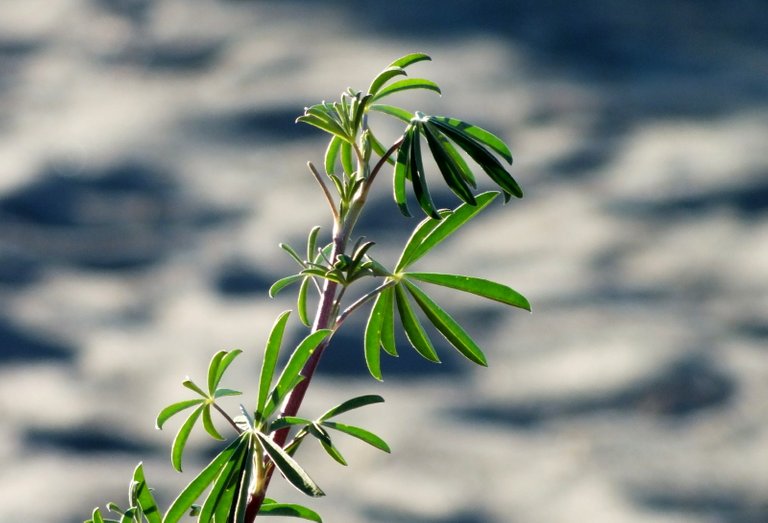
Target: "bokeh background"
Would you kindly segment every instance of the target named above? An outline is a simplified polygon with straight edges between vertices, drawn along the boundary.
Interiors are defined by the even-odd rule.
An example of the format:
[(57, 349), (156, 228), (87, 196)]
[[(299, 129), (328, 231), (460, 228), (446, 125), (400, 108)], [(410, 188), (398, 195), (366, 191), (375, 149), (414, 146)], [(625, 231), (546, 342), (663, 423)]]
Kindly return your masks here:
[[(476, 368), (440, 346), (444, 365), (431, 367), (408, 353), (385, 363), (385, 383), (366, 378), (356, 323), (323, 362), (304, 411), (310, 416), (357, 393), (380, 393), (388, 400), (350, 418), (380, 433), (394, 448), (390, 457), (350, 440), (338, 442), (352, 466), (342, 470), (315, 447), (301, 450), (303, 464), (330, 496), (313, 502), (278, 481), (273, 494), (281, 500), (307, 501), (331, 522), (485, 523), (765, 523), (768, 518), (768, 7), (762, 0), (597, 1), (533, 0), (416, 1), (1, 0), (0, 16), (0, 523), (76, 523), (109, 499), (124, 504), (129, 476), (140, 459), (164, 506), (215, 449), (204, 437), (192, 438), (185, 476), (171, 472), (167, 452), (174, 429), (154, 431), (153, 418), (166, 403), (186, 397), (179, 383), (187, 373), (201, 379), (210, 356), (221, 348), (246, 350), (226, 383), (252, 394), (264, 338), (277, 313), (293, 305), (289, 295), (266, 299), (268, 285), (293, 269), (276, 244), (284, 240), (299, 246), (312, 224), (328, 224), (324, 203), (303, 164), (321, 161), (324, 143), (319, 131), (292, 123), (305, 105), (336, 97), (347, 85), (361, 88), (396, 56), (423, 50), (435, 59), (412, 70), (441, 84), (444, 95), (401, 96), (403, 106), (462, 117), (495, 131), (511, 144), (516, 160), (513, 171), (527, 192), (525, 199), (494, 208), (424, 261), (422, 268), (465, 272), (505, 282), (529, 296), (533, 315), (474, 300), (446, 302), (488, 350), (490, 368)], [(391, 260), (413, 223), (397, 217), (384, 177), (363, 225), (384, 260)]]

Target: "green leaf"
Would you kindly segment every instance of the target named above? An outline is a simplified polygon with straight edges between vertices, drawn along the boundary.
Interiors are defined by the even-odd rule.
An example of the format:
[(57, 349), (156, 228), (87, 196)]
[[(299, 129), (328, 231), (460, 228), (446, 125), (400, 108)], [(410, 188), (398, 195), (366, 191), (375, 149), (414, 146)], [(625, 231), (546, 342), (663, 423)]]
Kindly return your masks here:
[(385, 303), (381, 305), (384, 313), (382, 320), (381, 333), (380, 342), (385, 351), (392, 356), (398, 357), (395, 338), (394, 315), (394, 289), (390, 287), (381, 292), (382, 299)]
[(426, 359), (436, 363), (440, 362), (432, 344), (422, 326), (411, 307), (401, 284), (395, 285), (395, 296), (400, 318), (408, 340), (414, 349)]
[(182, 382), (183, 386), (195, 392), (205, 398), (207, 398), (208, 394), (188, 377)]
[[(422, 159), (420, 145), (420, 138), (418, 130), (414, 135), (411, 145), (410, 157), (411, 163), (411, 180), (416, 198), (420, 206), (425, 213), (433, 218), (440, 219), (440, 215), (437, 212), (427, 185)], [(422, 126), (418, 125), (416, 130)]]
[(481, 349), (459, 324), (446, 312), (441, 308), (419, 288), (406, 280), (404, 280), (406, 287), (424, 313), (435, 327), (446, 339), (453, 346), (463, 355), (468, 359), (473, 362), (483, 366), (487, 366), (487, 361)]
[(502, 284), (484, 279), (461, 275), (420, 272), (408, 272), (403, 275), (405, 276), (425, 282), (466, 292), (530, 311), (531, 309), (529, 302), (525, 297), (516, 291)]
[(182, 472), (182, 467), (181, 467), (183, 451), (192, 429), (206, 406), (203, 404), (193, 411), (184, 423), (180, 428), (175, 437), (172, 446), (171, 461), (173, 466), (178, 472)]
[(302, 275), (319, 277), (320, 278), (332, 281), (342, 285), (346, 284), (342, 274), (341, 276), (337, 271), (330, 271), (325, 269), (315, 268), (304, 269), (301, 273)]
[(194, 399), (192, 400), (186, 400), (175, 403), (164, 408), (159, 414), (156, 420), (156, 428), (161, 429), (167, 420), (176, 414), (191, 407), (204, 403), (205, 399)]
[(343, 466), (347, 466), (347, 462), (339, 450), (334, 446), (329, 434), (327, 432), (323, 427), (316, 423), (313, 423), (307, 426), (308, 433), (315, 437), (319, 441), (321, 445), (331, 458)]
[(325, 427), (340, 431), (363, 441), (376, 448), (385, 452), (390, 453), (391, 449), (385, 441), (378, 436), (367, 430), (354, 426), (328, 421), (320, 423)]
[(348, 400), (329, 410), (317, 419), (320, 421), (324, 421), (349, 411), (372, 404), (383, 403), (384, 399), (378, 395), (362, 395)]
[(211, 396), (215, 394), (215, 390), (218, 386), (224, 374), (235, 358), (241, 354), (243, 350), (237, 349), (225, 353), (224, 358), (221, 358), (220, 363), (217, 367), (214, 377), (213, 381), (214, 385), (210, 392)]
[(242, 393), (241, 391), (233, 390), (234, 389), (220, 388), (215, 391), (214, 396), (215, 399), (216, 398), (241, 395)]
[(394, 77), (399, 76), (407, 76), (406, 71), (401, 67), (393, 66), (395, 67), (390, 66), (377, 75), (369, 86), (368, 93), (374, 96), (384, 84)]
[(202, 412), (202, 420), (203, 426), (206, 431), (213, 438), (221, 441), (225, 439), (216, 429), (212, 419), (211, 412), (211, 404), (207, 404), (204, 408)]
[(473, 206), (466, 203), (462, 204), (453, 211), (441, 212), (442, 220), (429, 223), (422, 222), (409, 240), (397, 264), (395, 271), (399, 272), (415, 262), (465, 224), (487, 206), (498, 196), (498, 192), (486, 192), (476, 196), (477, 205)]
[(285, 416), (278, 418), (271, 423), (269, 429), (269, 433), (289, 427), (299, 425), (310, 425), (314, 422), (308, 419), (294, 416)]
[(235, 451), (241, 443), (241, 439), (237, 438), (221, 452), (188, 484), (171, 505), (163, 518), (163, 523), (177, 523), (190, 510), (194, 503), (205, 490), (211, 482), (215, 480), (223, 466), (231, 459)]
[(430, 126), (426, 124), (422, 126), (431, 152), (440, 171), (449, 188), (463, 201), (475, 206), (476, 204), (474, 196), (461, 172), (461, 167), (455, 163), (452, 157), (444, 148), (445, 141), (441, 142)]
[(321, 226), (314, 226), (311, 230), (308, 236), (307, 243), (306, 260), (313, 260), (316, 254), (317, 250), (317, 239)]
[(93, 523), (104, 523), (104, 520), (102, 516), (99, 508), (94, 509), (94, 510), (92, 514), (92, 519)]
[(305, 263), (294, 249), (288, 244), (280, 243), (279, 246), (282, 249), (287, 253), (296, 261), (298, 265), (302, 267), (302, 268), (306, 266)]
[[(227, 491), (231, 491), (232, 482), (238, 478), (240, 470), (243, 466), (243, 457), (245, 456), (247, 444), (245, 438), (238, 438), (238, 444), (231, 458), (222, 467), (205, 501), (202, 506), (198, 519), (198, 523), (208, 523), (212, 521), (214, 514), (222, 516), (222, 520), (228, 516), (231, 510), (231, 498), (227, 504)], [(250, 463), (244, 465), (250, 468)]]
[(414, 78), (410, 79), (405, 79), (394, 82), (383, 88), (371, 99), (375, 101), (397, 92), (413, 89), (424, 89), (433, 91), (439, 94), (441, 93), (439, 86), (434, 82), (420, 78)]
[(300, 373), (306, 362), (318, 346), (321, 343), (333, 332), (328, 329), (321, 329), (305, 337), (299, 344), (292, 353), (270, 395), (263, 412), (264, 418), (270, 416), (290, 391), (299, 382), (301, 377)]
[(276, 320), (271, 330), (266, 346), (263, 358), (259, 381), (259, 387), (256, 412), (261, 421), (265, 420), (268, 416), (264, 411), (269, 396), (269, 392), (278, 358), (281, 344), (285, 332), (287, 321), (291, 311), (284, 311)]
[(440, 122), (445, 125), (450, 126), (464, 133), (475, 140), (490, 148), (504, 158), (507, 162), (511, 164), (513, 160), (511, 152), (505, 143), (499, 137), (488, 131), (472, 124), (462, 121), (458, 119), (441, 116), (430, 116), (428, 120)]
[(402, 108), (390, 105), (382, 104), (372, 104), (369, 108), (370, 110), (380, 112), (392, 116), (401, 120), (409, 124), (414, 117), (414, 114)]
[(247, 502), (249, 498), (254, 470), (253, 464), (256, 444), (255, 438), (252, 434), (248, 436), (248, 442), (246, 452), (240, 474), (237, 498), (235, 505), (235, 513), (233, 523), (246, 523), (246, 514), (248, 506)]
[(370, 373), (376, 379), (382, 381), (382, 376), (380, 363), (381, 339), (382, 328), (384, 317), (386, 313), (385, 306), (386, 304), (383, 298), (383, 294), (381, 292), (376, 298), (374, 304), (371, 309), (365, 330), (364, 341), (364, 350), (366, 363)]
[(343, 141), (340, 148), (341, 158), (341, 162), (343, 169), (344, 173), (348, 176), (352, 176), (355, 170), (354, 165), (352, 149), (351, 143), (347, 141)]
[(410, 172), (411, 168), (410, 159), (411, 143), (414, 138), (415, 129), (415, 125), (409, 125), (404, 132), (403, 140), (399, 148), (394, 169), (393, 186), (394, 198), (402, 214), (408, 217), (411, 216), (407, 205), (406, 184), (406, 180), (411, 178)]
[(217, 372), (220, 366), (222, 360), (227, 353), (227, 351), (221, 350), (216, 353), (212, 358), (209, 364), (208, 369), (208, 374), (207, 379), (209, 395), (213, 395), (218, 384), (217, 377)]
[(277, 445), (267, 436), (257, 431), (255, 434), (266, 453), (273, 462), (282, 475), (296, 488), (308, 496), (316, 497), (323, 496), (324, 493), (302, 468), (298, 464), (295, 460), (284, 451), (281, 447)]
[(468, 154), (505, 193), (513, 195), (519, 198), (523, 196), (522, 189), (496, 158), (476, 141), (462, 130), (430, 117), (429, 120), (439, 127), (444, 134), (451, 139)]
[(398, 67), (405, 68), (414, 63), (422, 61), (430, 61), (431, 57), (423, 53), (410, 53), (392, 62), (388, 67)]
[(311, 279), (310, 277), (305, 277), (300, 286), (299, 289), (297, 301), (297, 310), (300, 320), (305, 326), (309, 327), (311, 323), (309, 319), (307, 307), (307, 295)]
[(315, 512), (306, 507), (295, 504), (286, 504), (273, 502), (268, 504), (265, 500), (258, 513), (261, 516), (284, 516), (301, 518), (318, 523), (322, 523), (321, 517)]
[(136, 500), (144, 515), (148, 523), (161, 523), (162, 519), (157, 505), (151, 490), (147, 485), (143, 469), (143, 464), (139, 463), (134, 472), (133, 481), (137, 483), (138, 487), (135, 493)]
[(295, 274), (280, 279), (273, 284), (270, 288), (268, 292), (270, 298), (274, 298), (278, 293), (286, 287), (291, 285), (295, 283), (303, 278), (303, 276), (299, 274)]
[[(329, 143), (325, 153), (324, 162), (324, 167), (327, 174), (335, 174), (336, 163), (338, 156), (340, 147), (342, 142), (341, 138), (337, 136), (333, 136)], [(311, 260), (311, 257), (307, 258)]]

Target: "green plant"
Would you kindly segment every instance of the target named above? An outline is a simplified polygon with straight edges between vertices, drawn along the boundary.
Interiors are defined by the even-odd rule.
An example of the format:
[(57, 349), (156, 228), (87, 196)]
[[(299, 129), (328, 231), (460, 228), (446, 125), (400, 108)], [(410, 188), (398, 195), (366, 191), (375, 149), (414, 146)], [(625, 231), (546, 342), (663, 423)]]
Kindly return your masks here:
[[(320, 186), (333, 220), (331, 240), (326, 244), (319, 243), (320, 226), (310, 230), (304, 257), (288, 245), (280, 244), (297, 265), (297, 272), (274, 283), (269, 292), (272, 297), (291, 285), (298, 285), (297, 316), (309, 332), (292, 351), (278, 375), (278, 358), (291, 311), (282, 312), (273, 325), (264, 352), (255, 407), (241, 406), (237, 417), (224, 412), (217, 400), (241, 392), (219, 386), (225, 372), (242, 351), (219, 351), (211, 359), (204, 387), (187, 378), (182, 383), (195, 397), (164, 408), (157, 417), (158, 429), (178, 413), (189, 412), (173, 440), (171, 456), (172, 467), (181, 472), (185, 444), (197, 421), (214, 440), (227, 441), (213, 422), (214, 411), (230, 425), (233, 436), (207, 466), (186, 486), (163, 515), (159, 510), (139, 464), (130, 485), (129, 508), (124, 510), (113, 504), (106, 505), (119, 519), (106, 519), (97, 507), (88, 523), (175, 523), (188, 514), (202, 523), (251, 522), (259, 515), (290, 516), (321, 522), (320, 516), (309, 508), (293, 504), (281, 504), (265, 496), (275, 470), (300, 491), (312, 497), (325, 494), (292, 456), (307, 438), (316, 438), (331, 458), (345, 466), (346, 461), (334, 443), (338, 433), (349, 435), (387, 453), (391, 450), (381, 438), (366, 430), (336, 420), (347, 411), (385, 401), (378, 395), (355, 396), (315, 418), (299, 417), (299, 409), (318, 363), (335, 334), (349, 316), (372, 302), (364, 334), (364, 357), (371, 375), (381, 381), (381, 351), (397, 356), (396, 327), (400, 325), (409, 344), (428, 361), (441, 361), (417, 311), (468, 360), (486, 366), (485, 354), (460, 324), (422, 289), (425, 284), (463, 291), (530, 311), (530, 305), (523, 296), (505, 285), (476, 277), (411, 270), (411, 266), (476, 216), (501, 194), (506, 201), (523, 193), (504, 165), (513, 161), (505, 142), (484, 129), (453, 118), (427, 115), (380, 102), (401, 91), (420, 89), (441, 92), (433, 81), (407, 77), (406, 67), (431, 58), (418, 52), (394, 61), (373, 80), (366, 92), (347, 89), (336, 103), (324, 102), (307, 108), (297, 121), (315, 126), (330, 135), (322, 175), (311, 162), (308, 168)], [(373, 242), (352, 238), (374, 180), (387, 164), (393, 165), (393, 199), (403, 214), (410, 215), (407, 194), (409, 184), (417, 203), (426, 216), (413, 231), (393, 269), (388, 269), (371, 256)], [(422, 161), (424, 141), (447, 187), (463, 202), (452, 210), (438, 210), (433, 202)], [(402, 136), (386, 148), (368, 125), (372, 113), (393, 117), (406, 124)], [(485, 172), (501, 191), (476, 193), (477, 182), (465, 155)], [(357, 281), (375, 279), (379, 284), (364, 288), (354, 300), (345, 300)], [(308, 300), (312, 289), (319, 294), (314, 319), (310, 322)]]

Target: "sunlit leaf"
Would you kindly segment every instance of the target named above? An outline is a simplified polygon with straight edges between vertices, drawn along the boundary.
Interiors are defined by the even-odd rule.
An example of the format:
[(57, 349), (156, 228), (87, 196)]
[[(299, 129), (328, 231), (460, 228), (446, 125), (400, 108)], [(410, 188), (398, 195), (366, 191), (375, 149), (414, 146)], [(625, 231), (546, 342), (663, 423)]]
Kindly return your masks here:
[(446, 312), (441, 308), (428, 296), (416, 286), (404, 279), (406, 287), (416, 302), (430, 321), (435, 327), (446, 339), (453, 346), (464, 356), (475, 363), (483, 366), (487, 366), (487, 361), (481, 349), (459, 324)]
[(218, 431), (215, 426), (212, 419), (211, 412), (211, 405), (207, 404), (203, 410), (202, 415), (202, 420), (203, 426), (207, 433), (213, 438), (221, 441), (225, 439)]
[(292, 353), (270, 395), (263, 412), (265, 418), (271, 415), (290, 390), (298, 383), (297, 378), (301, 378), (300, 373), (304, 365), (311, 355), (317, 348), (332, 332), (330, 329), (321, 329), (305, 337), (299, 344)]
[(307, 294), (312, 279), (306, 276), (300, 285), (297, 300), (297, 312), (300, 320), (305, 326), (309, 327), (311, 324), (308, 313), (307, 304)]
[(402, 214), (409, 217), (411, 216), (407, 205), (406, 184), (406, 180), (411, 178), (410, 152), (411, 143), (414, 138), (415, 126), (410, 125), (405, 129), (403, 140), (399, 148), (394, 169), (393, 186), (394, 198)]
[(438, 138), (428, 125), (422, 125), (430, 150), (441, 173), (449, 188), (463, 201), (472, 205), (476, 205), (475, 199), (461, 172), (460, 166), (456, 164), (453, 159), (444, 148), (444, 144)]
[(241, 443), (241, 439), (237, 438), (212, 460), (185, 488), (174, 501), (166, 513), (163, 519), (163, 523), (177, 523), (191, 508), (200, 495), (205, 491), (209, 484), (215, 480), (221, 469), (232, 457), (235, 451)]
[(308, 508), (297, 504), (287, 504), (274, 502), (268, 503), (265, 501), (258, 512), (259, 516), (284, 516), (301, 518), (318, 523), (323, 523), (320, 515)]
[(427, 185), (422, 159), (419, 133), (415, 131), (411, 144), (410, 158), (411, 164), (410, 173), (411, 171), (411, 181), (414, 189), (414, 193), (419, 204), (426, 214), (439, 220), (440, 216), (437, 212)]
[(395, 270), (399, 272), (415, 262), (465, 224), (487, 206), (498, 196), (498, 192), (487, 192), (476, 196), (477, 205), (473, 206), (465, 203), (461, 205), (454, 210), (441, 213), (442, 221), (422, 222), (407, 243)]
[(431, 57), (423, 53), (410, 53), (392, 62), (388, 67), (398, 67), (405, 68), (414, 63), (422, 61), (430, 61)]
[(372, 104), (369, 108), (369, 110), (375, 111), (390, 115), (403, 121), (406, 123), (410, 123), (410, 121), (414, 118), (414, 114), (402, 108), (390, 105), (382, 104)]
[(210, 393), (213, 394), (215, 390), (218, 386), (224, 374), (235, 358), (239, 356), (243, 351), (239, 349), (234, 349), (236, 350), (228, 351), (221, 359), (215, 374), (214, 381), (214, 386)]
[(377, 75), (369, 86), (368, 93), (375, 95), (384, 84), (394, 77), (407, 75), (406, 71), (401, 67), (393, 66), (395, 67), (390, 66)]
[(271, 298), (275, 297), (278, 293), (286, 287), (291, 285), (295, 283), (300, 280), (302, 280), (303, 276), (299, 274), (295, 274), (280, 279), (273, 284), (270, 288), (268, 292), (269, 297)]
[(382, 291), (381, 295), (384, 302), (382, 305), (383, 313), (380, 341), (382, 346), (387, 353), (394, 357), (398, 357), (395, 338), (394, 313), (394, 289), (390, 287)]
[(246, 523), (246, 516), (252, 481), (254, 470), (253, 462), (256, 449), (255, 435), (248, 435), (246, 453), (241, 468), (237, 496), (237, 500), (235, 504), (235, 511), (233, 523)]
[(257, 432), (256, 435), (264, 450), (280, 472), (293, 486), (308, 496), (316, 497), (323, 496), (324, 493), (296, 461), (268, 437), (261, 433)]
[(139, 463), (134, 472), (133, 477), (133, 481), (137, 483), (138, 487), (135, 493), (136, 502), (141, 509), (148, 523), (161, 523), (162, 518), (151, 490), (147, 485), (143, 469), (143, 464)]
[(401, 284), (397, 284), (395, 288), (396, 301), (401, 321), (408, 340), (414, 349), (425, 358), (436, 363), (440, 362), (433, 346), (420, 322), (413, 311)]
[(320, 423), (325, 427), (340, 431), (363, 441), (376, 448), (388, 453), (390, 453), (391, 449), (385, 441), (378, 436), (366, 430), (359, 427), (329, 421), (325, 421)]
[(330, 457), (343, 466), (347, 466), (346, 460), (341, 453), (335, 446), (332, 441), (330, 436), (323, 427), (316, 423), (312, 423), (307, 426), (308, 433), (315, 437)]
[(317, 419), (324, 421), (349, 411), (373, 404), (383, 403), (384, 399), (378, 395), (362, 395), (348, 400), (329, 410)]
[(183, 452), (190, 433), (205, 407), (205, 405), (201, 405), (196, 409), (194, 410), (180, 428), (175, 437), (172, 446), (171, 461), (173, 466), (177, 471), (182, 472), (182, 467), (181, 465)]
[(182, 382), (183, 386), (195, 392), (205, 398), (207, 398), (208, 394), (188, 377)]
[(333, 136), (326, 150), (324, 160), (324, 167), (327, 174), (335, 174), (336, 162), (338, 158), (339, 149), (343, 140), (337, 136)]
[(264, 409), (267, 402), (268, 396), (279, 354), (280, 348), (284, 334), (290, 311), (284, 311), (277, 319), (274, 324), (270, 333), (266, 346), (262, 362), (259, 381), (259, 387), (256, 412), (263, 421), (268, 416), (264, 413)]
[(371, 100), (375, 101), (397, 92), (414, 89), (424, 89), (433, 91), (439, 94), (441, 93), (439, 86), (434, 82), (420, 78), (414, 78), (410, 79), (405, 79), (394, 82), (381, 89)]
[(279, 246), (282, 249), (287, 253), (296, 261), (299, 266), (304, 267), (306, 263), (301, 258), (297, 252), (289, 245), (284, 243), (280, 243)]
[(241, 391), (233, 390), (234, 389), (220, 388), (215, 391), (214, 396), (215, 399), (216, 398), (241, 395), (242, 393)]
[(353, 158), (352, 146), (349, 141), (345, 141), (341, 143), (340, 152), (341, 162), (343, 169), (344, 173), (348, 176), (352, 176), (355, 170)]
[(175, 403), (164, 408), (157, 417), (156, 422), (156, 428), (161, 429), (167, 420), (176, 414), (193, 406), (201, 405), (206, 400), (202, 399), (194, 399), (192, 400), (187, 400)]
[(430, 116), (428, 120), (438, 122), (452, 127), (464, 133), (475, 140), (490, 148), (504, 158), (510, 165), (513, 161), (511, 152), (507, 146), (502, 140), (492, 133), (475, 125), (453, 118), (441, 116)]
[(209, 394), (213, 394), (218, 384), (217, 375), (218, 377), (218, 370), (222, 360), (228, 352), (223, 350), (217, 352), (212, 358), (209, 364), (208, 369), (207, 381)]
[(369, 315), (365, 330), (364, 341), (364, 351), (366, 364), (372, 376), (378, 380), (382, 381), (382, 376), (380, 364), (381, 340), (381, 334), (384, 317), (386, 313), (385, 307), (386, 303), (383, 299), (381, 292), (376, 298)]
[(461, 275), (420, 272), (407, 272), (407, 277), (429, 283), (470, 293), (506, 304), (521, 308), (530, 311), (530, 305), (527, 299), (521, 294), (505, 285), (499, 283), (484, 279)]
[(198, 523), (210, 523), (215, 514), (218, 520), (225, 520), (218, 517), (226, 518), (229, 514), (231, 510), (231, 499), (227, 500), (226, 492), (231, 489), (231, 484), (239, 478), (239, 473), (242, 466), (247, 444), (244, 438), (239, 438), (239, 442), (237, 447), (231, 458), (224, 464), (215, 480), (207, 497), (201, 508), (198, 518)]

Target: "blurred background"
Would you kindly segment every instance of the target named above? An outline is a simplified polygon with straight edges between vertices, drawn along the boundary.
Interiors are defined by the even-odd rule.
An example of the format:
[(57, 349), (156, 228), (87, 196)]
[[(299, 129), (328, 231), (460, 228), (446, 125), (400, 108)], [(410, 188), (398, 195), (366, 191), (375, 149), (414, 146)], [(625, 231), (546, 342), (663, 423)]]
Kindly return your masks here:
[[(178, 422), (156, 432), (153, 418), (164, 405), (187, 397), (179, 383), (187, 374), (202, 380), (209, 359), (218, 349), (245, 349), (224, 384), (252, 395), (265, 337), (277, 313), (293, 306), (291, 292), (269, 301), (265, 289), (294, 269), (277, 242), (301, 246), (311, 225), (329, 224), (324, 204), (304, 162), (321, 162), (325, 142), (319, 131), (292, 123), (306, 105), (336, 98), (348, 85), (361, 89), (393, 59), (413, 51), (427, 52), (435, 61), (414, 66), (411, 74), (437, 80), (444, 95), (399, 96), (403, 106), (466, 119), (494, 131), (510, 143), (516, 160), (512, 171), (526, 191), (525, 199), (491, 209), (424, 261), (422, 268), (472, 274), (504, 282), (528, 296), (533, 315), (476, 300), (438, 295), (488, 351), (490, 368), (476, 368), (441, 345), (442, 366), (429, 366), (405, 349), (398, 361), (386, 360), (381, 385), (365, 375), (357, 318), (324, 361), (303, 411), (310, 417), (356, 394), (381, 393), (388, 401), (349, 417), (385, 437), (394, 450), (390, 457), (347, 439), (338, 443), (351, 465), (343, 470), (312, 445), (301, 451), (302, 462), (329, 497), (311, 501), (276, 480), (273, 497), (312, 505), (330, 522), (477, 523), (766, 523), (768, 517), (768, 5), (761, 0), (596, 1), (442, 1), (2, 0), (0, 12), (0, 522), (76, 523), (109, 500), (124, 505), (131, 472), (140, 459), (164, 507), (215, 450), (205, 437), (192, 437), (184, 476), (171, 471), (168, 448)], [(392, 261), (414, 222), (399, 218), (384, 177), (362, 223), (382, 259)]]

